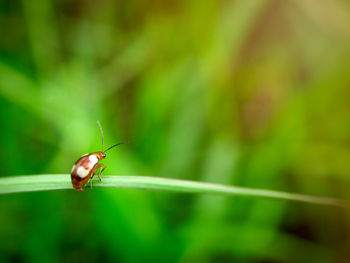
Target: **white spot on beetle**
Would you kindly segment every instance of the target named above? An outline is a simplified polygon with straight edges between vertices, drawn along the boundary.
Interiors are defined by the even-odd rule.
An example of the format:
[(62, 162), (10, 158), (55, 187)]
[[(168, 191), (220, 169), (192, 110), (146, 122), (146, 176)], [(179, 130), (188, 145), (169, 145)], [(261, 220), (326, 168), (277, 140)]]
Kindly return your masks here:
[(92, 164), (93, 167), (98, 161), (98, 157), (97, 159), (96, 155), (91, 155), (90, 154), (89, 159)]
[(89, 170), (86, 170), (84, 167), (80, 166), (77, 168), (77, 172), (76, 172), (79, 177), (83, 178), (87, 176), (89, 172)]

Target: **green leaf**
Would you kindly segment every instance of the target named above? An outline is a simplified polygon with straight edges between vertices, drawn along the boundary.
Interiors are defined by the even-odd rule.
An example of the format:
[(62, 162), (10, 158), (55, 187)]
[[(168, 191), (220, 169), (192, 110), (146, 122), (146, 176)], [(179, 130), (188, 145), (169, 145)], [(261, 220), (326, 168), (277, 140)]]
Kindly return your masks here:
[[(94, 187), (120, 188), (131, 189), (168, 191), (190, 193), (225, 195), (237, 195), (249, 197), (253, 197), (270, 198), (304, 202), (317, 204), (337, 206), (345, 207), (349, 207), (349, 201), (334, 198), (320, 197), (291, 193), (269, 190), (248, 188), (193, 181), (156, 177), (139, 176), (104, 176), (101, 182), (96, 179), (92, 182)], [(30, 175), (0, 178), (0, 194), (37, 191), (55, 190), (64, 189), (72, 189), (70, 175), (64, 174), (51, 174), (46, 175)]]

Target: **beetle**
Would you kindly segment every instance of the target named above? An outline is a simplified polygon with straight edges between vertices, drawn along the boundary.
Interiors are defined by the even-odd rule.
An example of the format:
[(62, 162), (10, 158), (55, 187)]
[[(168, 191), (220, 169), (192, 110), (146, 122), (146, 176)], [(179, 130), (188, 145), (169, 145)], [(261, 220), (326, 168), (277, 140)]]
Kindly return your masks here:
[(99, 121), (97, 119), (97, 123), (100, 129), (102, 141), (102, 151), (94, 152), (86, 154), (79, 158), (74, 164), (71, 170), (71, 178), (72, 184), (74, 189), (81, 191), (83, 191), (83, 187), (90, 181), (90, 186), (92, 189), (92, 180), (98, 169), (100, 169), (98, 175), (100, 182), (101, 180), (101, 174), (107, 166), (98, 162), (106, 157), (106, 152), (111, 149), (119, 145), (124, 144), (124, 142), (115, 144), (110, 147), (106, 150), (104, 150), (104, 139), (102, 127)]

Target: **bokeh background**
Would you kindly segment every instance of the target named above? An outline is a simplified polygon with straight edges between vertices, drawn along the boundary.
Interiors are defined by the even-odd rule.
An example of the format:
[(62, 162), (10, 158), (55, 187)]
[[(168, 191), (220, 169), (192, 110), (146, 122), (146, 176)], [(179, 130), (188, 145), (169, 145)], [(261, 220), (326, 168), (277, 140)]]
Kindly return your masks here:
[[(186, 179), (344, 198), (350, 199), (350, 2), (338, 0), (234, 0), (209, 1), (187, 0), (72, 1), (64, 0), (11, 1), (0, 0), (0, 176), (28, 174), (69, 173), (72, 165), (82, 154), (100, 149), (100, 135), (96, 120), (100, 120), (104, 128), (106, 145), (129, 140), (129, 145), (119, 147), (108, 153), (105, 174), (146, 175)], [(68, 190), (17, 194), (0, 196), (0, 262), (201, 262), (350, 262), (350, 233), (349, 212), (338, 208), (254, 198), (228, 197), (110, 189), (87, 189), (82, 193)]]

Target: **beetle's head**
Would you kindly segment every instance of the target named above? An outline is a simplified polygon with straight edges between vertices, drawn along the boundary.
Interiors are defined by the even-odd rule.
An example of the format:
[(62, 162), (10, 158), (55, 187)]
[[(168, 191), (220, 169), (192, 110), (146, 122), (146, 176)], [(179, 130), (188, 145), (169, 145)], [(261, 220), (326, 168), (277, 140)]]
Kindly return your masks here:
[(106, 156), (104, 152), (96, 152), (95, 154), (99, 160), (101, 160), (105, 158)]

